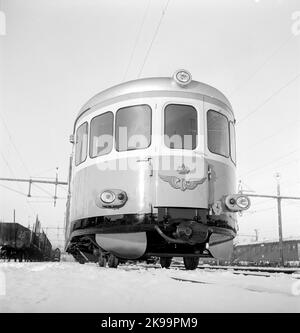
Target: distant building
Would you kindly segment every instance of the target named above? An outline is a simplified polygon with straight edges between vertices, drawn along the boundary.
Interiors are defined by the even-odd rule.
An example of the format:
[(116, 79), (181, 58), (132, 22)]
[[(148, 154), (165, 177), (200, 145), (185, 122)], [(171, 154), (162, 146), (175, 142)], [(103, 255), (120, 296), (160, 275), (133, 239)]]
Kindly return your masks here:
[[(280, 261), (279, 241), (264, 241), (262, 242), (256, 242), (252, 243), (235, 245), (234, 248), (232, 260), (233, 263), (245, 263), (265, 265), (278, 265)], [(292, 265), (300, 263), (300, 239), (291, 239), (283, 241), (283, 252), (285, 265)]]

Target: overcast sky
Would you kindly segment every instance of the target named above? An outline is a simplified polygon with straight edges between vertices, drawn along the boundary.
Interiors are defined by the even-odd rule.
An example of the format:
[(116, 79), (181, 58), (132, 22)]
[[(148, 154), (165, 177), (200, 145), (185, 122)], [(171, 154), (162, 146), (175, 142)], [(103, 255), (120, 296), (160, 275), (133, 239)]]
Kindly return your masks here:
[[(57, 166), (61, 180), (67, 180), (68, 159), (71, 149), (68, 139), (78, 110), (89, 98), (100, 91), (123, 81), (137, 78), (167, 1), (144, 0), (0, 0), (0, 10), (6, 14), (6, 36), (0, 36), (0, 177), (54, 177)], [(282, 194), (300, 196), (300, 27), (297, 35), (297, 20), (291, 17), (300, 11), (300, 0), (200, 0), (170, 0), (168, 7), (142, 71), (141, 77), (171, 76), (177, 68), (186, 68), (191, 72), (194, 79), (214, 86), (224, 93), (232, 103), (237, 121), (238, 159), (238, 173), (244, 188), (259, 193), (274, 194), (276, 190), (275, 173), (281, 172)], [(16, 209), (17, 221), (25, 225), (34, 223), (34, 216), (37, 212), (44, 227), (63, 226), (65, 201), (60, 199), (55, 209), (48, 198), (27, 198), (2, 186), (25, 193), (29, 186), (0, 182), (0, 219), (7, 221), (12, 219), (12, 210)], [(275, 200), (254, 200), (251, 210), (239, 218), (240, 234), (253, 234), (255, 229), (259, 229), (260, 238), (277, 238), (277, 217)], [(285, 237), (300, 236), (300, 202), (283, 202), (283, 231)], [(42, 186), (42, 190), (36, 187), (32, 187), (32, 195), (47, 196), (55, 191), (53, 187)], [(129, 69), (128, 65), (140, 29), (142, 28)], [(48, 230), (52, 241), (56, 242), (56, 232)], [(60, 187), (58, 196), (65, 197), (66, 191)]]

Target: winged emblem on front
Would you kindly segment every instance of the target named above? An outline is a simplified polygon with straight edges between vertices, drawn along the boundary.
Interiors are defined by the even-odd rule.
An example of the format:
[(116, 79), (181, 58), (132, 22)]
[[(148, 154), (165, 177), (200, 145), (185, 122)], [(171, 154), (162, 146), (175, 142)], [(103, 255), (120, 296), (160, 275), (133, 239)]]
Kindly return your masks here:
[(163, 175), (159, 174), (159, 176), (163, 181), (167, 182), (175, 189), (179, 189), (182, 191), (189, 190), (193, 190), (199, 185), (204, 183), (206, 179), (206, 177), (199, 179), (191, 179), (187, 180), (184, 178), (180, 178), (175, 176)]

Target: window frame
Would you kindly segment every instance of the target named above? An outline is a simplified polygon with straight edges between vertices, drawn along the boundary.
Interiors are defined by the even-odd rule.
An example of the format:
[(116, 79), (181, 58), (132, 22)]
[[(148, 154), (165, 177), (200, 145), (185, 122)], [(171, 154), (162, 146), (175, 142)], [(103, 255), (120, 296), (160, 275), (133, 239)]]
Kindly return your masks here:
[[(189, 151), (193, 151), (197, 149), (199, 142), (198, 137), (199, 129), (199, 125), (198, 123), (199, 119), (198, 114), (198, 110), (194, 105), (181, 103), (170, 103), (172, 102), (165, 104), (163, 108), (163, 119), (164, 123), (163, 130), (163, 142), (165, 147), (169, 149), (176, 150), (176, 149), (179, 150), (184, 151), (182, 150)], [(196, 112), (196, 132), (197, 130), (196, 137), (196, 142), (195, 147), (191, 149), (179, 148), (172, 148), (167, 146), (165, 142), (166, 128), (166, 108), (171, 105), (175, 105), (192, 107)]]
[[(76, 138), (75, 145), (75, 156), (74, 163), (76, 167), (80, 165), (86, 161), (87, 159), (89, 148), (89, 123), (90, 122), (86, 121), (79, 126), (77, 128), (75, 132), (75, 140)], [(77, 134), (78, 130), (84, 125), (86, 125), (87, 131), (87, 146), (86, 150), (85, 159), (81, 161), (77, 164), (76, 164), (77, 146)]]
[[(213, 109), (208, 109), (206, 113), (206, 121), (207, 141), (207, 146), (208, 150), (213, 154), (217, 154), (215, 155), (221, 156), (225, 158), (229, 158), (230, 156), (230, 135), (229, 122), (228, 117), (224, 114), (220, 112)], [(228, 155), (226, 156), (227, 155), (220, 154), (216, 152), (211, 151), (209, 147), (208, 138), (209, 133), (208, 128), (208, 114), (209, 112), (213, 112), (217, 113), (221, 115), (225, 118), (226, 118), (227, 122), (228, 136)]]
[[(115, 114), (114, 125), (114, 147), (116, 151), (121, 153), (130, 151), (147, 149), (151, 146), (152, 142), (152, 107), (148, 104), (144, 103), (142, 104), (137, 104), (125, 106), (118, 108)], [(117, 117), (118, 113), (120, 110), (132, 107), (136, 107), (137, 106), (145, 106), (149, 107), (150, 111), (150, 120), (149, 143), (147, 147), (139, 148), (132, 148), (124, 150), (119, 150), (119, 143), (117, 140), (116, 136), (117, 134)], [(117, 144), (118, 142), (118, 147), (117, 148)]]
[[(111, 153), (114, 147), (114, 140), (115, 142), (114, 133), (114, 127), (115, 117), (113, 112), (111, 111), (106, 111), (106, 112), (99, 114), (93, 117), (90, 121), (90, 125), (89, 142), (89, 157), (92, 159), (103, 156), (105, 156)], [(92, 146), (91, 143), (92, 135), (91, 137), (92, 131), (92, 122), (95, 118), (100, 117), (103, 115), (107, 114), (110, 113), (112, 114), (112, 143), (110, 151), (108, 153), (95, 156), (92, 156), (90, 150)]]
[[(236, 160), (237, 160), (236, 143), (236, 134), (235, 123), (233, 121), (229, 120), (228, 124), (229, 128), (229, 136), (230, 158), (232, 162), (233, 162), (235, 166), (237, 162)], [(232, 124), (234, 130), (233, 134), (234, 132), (234, 141), (235, 157), (235, 161), (233, 160), (231, 150), (231, 133), (230, 124)]]

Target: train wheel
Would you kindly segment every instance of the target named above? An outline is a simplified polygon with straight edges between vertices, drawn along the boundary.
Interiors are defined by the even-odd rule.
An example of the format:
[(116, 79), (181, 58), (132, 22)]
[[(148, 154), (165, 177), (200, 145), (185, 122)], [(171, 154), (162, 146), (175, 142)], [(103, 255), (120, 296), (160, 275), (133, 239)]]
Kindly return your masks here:
[(100, 254), (99, 257), (98, 261), (98, 265), (101, 267), (106, 267), (107, 261), (106, 256), (104, 254)]
[(117, 257), (112, 254), (110, 254), (108, 258), (108, 266), (111, 268), (117, 268), (119, 263), (119, 261)]
[(199, 257), (184, 257), (183, 259), (185, 268), (187, 269), (185, 270), (194, 270), (198, 267), (199, 261)]
[(162, 268), (169, 268), (171, 266), (172, 258), (173, 257), (160, 257), (160, 264)]
[[(84, 258), (80, 255), (76, 254), (72, 254), (74, 259), (76, 259), (74, 260), (81, 264), (85, 264), (85, 262)], [(29, 261), (36, 261), (34, 258)]]

